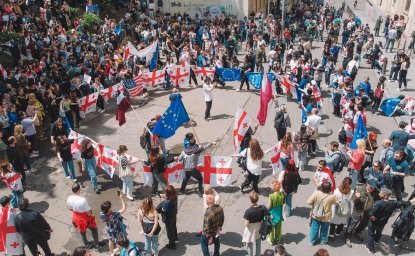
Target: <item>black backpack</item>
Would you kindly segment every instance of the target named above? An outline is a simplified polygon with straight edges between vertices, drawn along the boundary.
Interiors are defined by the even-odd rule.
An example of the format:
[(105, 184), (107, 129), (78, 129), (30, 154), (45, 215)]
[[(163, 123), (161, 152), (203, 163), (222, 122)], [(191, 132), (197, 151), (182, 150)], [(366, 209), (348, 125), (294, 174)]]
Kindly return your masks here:
[(342, 144), (346, 144), (347, 142), (347, 135), (345, 130), (344, 127), (342, 127), (338, 134), (338, 141)]
[(338, 151), (340, 152), (336, 152), (333, 154), (338, 154), (340, 157), (338, 164), (335, 166), (334, 167), (333, 173), (334, 172), (341, 172), (344, 166), (345, 167), (347, 165), (347, 161), (346, 157), (343, 152)]
[(414, 206), (410, 205), (404, 208), (399, 215), (392, 225), (393, 230), (392, 231), (392, 238), (395, 239), (401, 239), (404, 241), (408, 241), (414, 229), (414, 223), (415, 219), (414, 210)]
[(277, 113), (274, 120), (274, 128), (278, 129), (279, 128), (286, 128), (285, 118), (285, 114), (281, 111)]

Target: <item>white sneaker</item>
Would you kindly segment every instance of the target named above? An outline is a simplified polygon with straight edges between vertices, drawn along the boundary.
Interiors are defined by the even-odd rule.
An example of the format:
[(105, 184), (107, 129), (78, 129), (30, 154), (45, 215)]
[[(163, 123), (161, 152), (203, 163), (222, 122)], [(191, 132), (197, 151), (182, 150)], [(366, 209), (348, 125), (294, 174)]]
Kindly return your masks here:
[(134, 198), (130, 195), (125, 196), (127, 197), (127, 199), (131, 200), (129, 201), (134, 201)]
[(239, 90), (241, 89), (236, 89), (237, 92), (241, 91)]
[(68, 174), (68, 176), (65, 177), (69, 179), (71, 178)]
[(77, 179), (76, 178), (71, 180), (75, 181), (73, 182), (77, 182)]
[(401, 91), (401, 89), (399, 88), (397, 88), (396, 91)]

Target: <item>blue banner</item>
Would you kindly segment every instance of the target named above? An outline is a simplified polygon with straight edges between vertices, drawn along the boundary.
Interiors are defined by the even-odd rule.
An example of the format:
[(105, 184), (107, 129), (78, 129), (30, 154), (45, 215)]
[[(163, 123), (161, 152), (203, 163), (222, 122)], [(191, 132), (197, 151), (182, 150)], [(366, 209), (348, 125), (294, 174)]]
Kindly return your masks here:
[(219, 78), (222, 82), (234, 81), (238, 81), (241, 80), (241, 69), (237, 68), (216, 68), (216, 72)]

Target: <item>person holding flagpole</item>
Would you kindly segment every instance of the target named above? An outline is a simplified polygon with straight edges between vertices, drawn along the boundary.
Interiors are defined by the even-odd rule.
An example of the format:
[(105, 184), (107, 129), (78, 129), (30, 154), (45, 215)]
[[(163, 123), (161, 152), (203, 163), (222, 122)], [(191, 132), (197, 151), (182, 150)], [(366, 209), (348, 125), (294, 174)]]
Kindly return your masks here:
[(210, 117), (210, 112), (212, 105), (213, 97), (212, 92), (214, 88), (215, 88), (213, 84), (211, 84), (211, 79), (208, 77), (205, 78), (205, 84), (204, 82), (203, 89), (204, 97), (206, 105), (205, 116), (205, 121), (208, 121)]
[(122, 189), (122, 193), (126, 195), (126, 196), (130, 201), (134, 201), (134, 198), (132, 194), (133, 188), (133, 182), (134, 176), (130, 166), (132, 164), (125, 155), (128, 150), (128, 148), (124, 145), (120, 145), (118, 150), (117, 152), (119, 156), (119, 166), (120, 164), (119, 172), (119, 176), (123, 183)]
[(84, 161), (83, 160), (83, 165), (87, 171), (89, 175), (91, 180), (91, 184), (92, 184), (96, 193), (96, 194), (100, 194), (100, 191), (97, 184), (96, 167), (96, 160), (94, 155), (95, 149), (94, 149), (92, 141), (89, 139), (84, 139), (81, 143), (81, 156)]
[(0, 212), (0, 251), (8, 255), (22, 255), (24, 254), (22, 238), (19, 233), (16, 232), (14, 218), (16, 214), (15, 207), (11, 206), (12, 197), (8, 196), (4, 196), (0, 198), (0, 203), (1, 207)]
[(357, 177), (359, 171), (364, 163), (365, 159), (366, 144), (364, 139), (358, 139), (357, 141), (356, 139), (357, 149), (353, 150), (349, 150), (347, 153), (350, 159), (348, 167), (349, 171), (349, 177), (350, 177), (352, 181), (351, 185), (351, 189), (354, 190), (356, 189)]

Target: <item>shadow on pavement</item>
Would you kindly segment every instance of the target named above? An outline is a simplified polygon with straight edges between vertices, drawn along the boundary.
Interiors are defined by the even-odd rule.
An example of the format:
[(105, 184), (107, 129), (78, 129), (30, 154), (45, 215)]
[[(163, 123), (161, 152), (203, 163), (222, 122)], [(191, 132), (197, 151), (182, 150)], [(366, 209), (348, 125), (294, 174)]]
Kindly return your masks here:
[(305, 234), (301, 233), (297, 232), (299, 233), (286, 233), (283, 235), (283, 239), (284, 243), (288, 244), (292, 243), (299, 244), (306, 236)]
[(304, 218), (309, 218), (310, 214), (310, 208), (308, 207), (297, 207), (293, 209), (292, 210), (292, 216), (294, 216)]
[(243, 244), (242, 242), (242, 238), (241, 234), (234, 232), (227, 232), (222, 234), (221, 235), (221, 244), (222, 244), (233, 247), (242, 248)]
[(245, 255), (246, 251), (247, 250), (237, 250), (230, 248), (220, 254), (223, 256), (236, 256)]
[(45, 201), (39, 201), (41, 202), (36, 202), (30, 203), (30, 209), (34, 210), (35, 211), (39, 211), (37, 212), (44, 213), (49, 207), (49, 203)]

